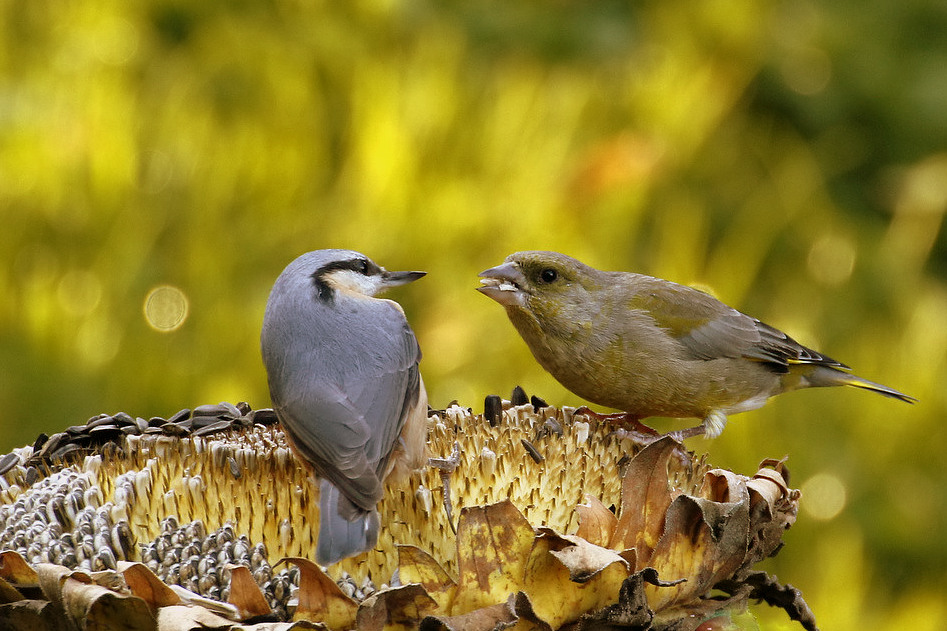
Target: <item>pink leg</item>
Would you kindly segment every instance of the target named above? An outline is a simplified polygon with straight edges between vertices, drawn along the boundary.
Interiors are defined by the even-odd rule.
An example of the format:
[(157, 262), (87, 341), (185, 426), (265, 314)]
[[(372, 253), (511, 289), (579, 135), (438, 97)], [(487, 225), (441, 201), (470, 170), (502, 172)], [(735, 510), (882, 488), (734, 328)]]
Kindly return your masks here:
[(697, 436), (703, 436), (705, 433), (705, 426), (702, 424), (696, 426), (680, 430), (669, 432), (670, 435), (680, 442), (683, 442), (683, 440)]
[(596, 420), (618, 426), (619, 428), (634, 432), (646, 436), (658, 437), (663, 436), (658, 431), (640, 422), (639, 417), (631, 414), (622, 412), (609, 414), (603, 414), (593, 411), (586, 406), (576, 408), (575, 415), (585, 415), (596, 419)]
[(685, 449), (682, 443), (682, 439), (704, 434), (703, 426), (662, 434), (656, 430), (640, 422), (638, 417), (626, 413), (602, 414), (593, 411), (583, 405), (574, 412), (574, 416), (583, 415), (616, 427), (613, 433), (622, 438), (630, 439), (637, 447), (636, 452), (665, 436), (669, 436), (679, 443), (675, 451), (677, 457), (682, 467), (688, 470), (692, 465), (691, 454)]

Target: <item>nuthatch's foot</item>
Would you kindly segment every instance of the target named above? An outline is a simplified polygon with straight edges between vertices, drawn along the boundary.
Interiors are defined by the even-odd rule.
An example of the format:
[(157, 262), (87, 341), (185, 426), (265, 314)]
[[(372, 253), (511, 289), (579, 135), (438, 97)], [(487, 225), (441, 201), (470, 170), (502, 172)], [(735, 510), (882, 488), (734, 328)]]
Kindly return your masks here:
[(443, 505), (451, 528), (455, 535), (457, 533), (452, 514), (452, 505), (450, 493), (450, 480), (451, 476), (460, 463), (460, 445), (455, 441), (451, 455), (447, 458), (428, 458), (428, 465), (438, 470), (442, 481), (443, 495)]

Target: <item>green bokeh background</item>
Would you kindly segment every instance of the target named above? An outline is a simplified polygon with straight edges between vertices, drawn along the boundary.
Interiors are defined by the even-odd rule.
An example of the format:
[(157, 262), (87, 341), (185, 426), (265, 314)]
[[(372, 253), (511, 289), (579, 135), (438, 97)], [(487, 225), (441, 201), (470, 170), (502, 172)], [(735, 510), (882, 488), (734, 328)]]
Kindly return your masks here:
[[(762, 410), (738, 416), (714, 443), (694, 443), (716, 463), (749, 474), (762, 458), (788, 456), (794, 484), (808, 491), (785, 550), (765, 567), (803, 590), (824, 629), (941, 629), (947, 626), (947, 524), (944, 483), (947, 352), (947, 240), (942, 225), (947, 202), (947, 9), (940, 0), (791, 2), (735, 1), (572, 2), (130, 2), (9, 0), (0, 11), (0, 453), (104, 411), (167, 416), (182, 407), (225, 400), (270, 405), (257, 343), (268, 288), (286, 263), (304, 251), (325, 247), (357, 248), (390, 269), (427, 269), (428, 277), (391, 295), (403, 304), (424, 349), (422, 369), (434, 407), (455, 399), (479, 411), (486, 393), (508, 394), (515, 383), (555, 404), (580, 404), (538, 367), (498, 306), (474, 291), (477, 273), (520, 248), (561, 250), (597, 267), (638, 271), (705, 287), (727, 302), (856, 367), (859, 374), (906, 391), (922, 401), (914, 407), (854, 390), (808, 391), (776, 399)], [(171, 333), (152, 329), (143, 313), (147, 294), (162, 284), (178, 288), (188, 300), (187, 319)], [(783, 613), (758, 610), (764, 629), (794, 628)]]

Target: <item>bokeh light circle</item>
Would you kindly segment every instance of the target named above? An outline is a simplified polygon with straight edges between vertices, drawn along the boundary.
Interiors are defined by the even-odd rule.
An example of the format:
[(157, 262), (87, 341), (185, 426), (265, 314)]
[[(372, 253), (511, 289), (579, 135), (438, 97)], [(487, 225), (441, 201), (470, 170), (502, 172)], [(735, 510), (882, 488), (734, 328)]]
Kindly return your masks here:
[(189, 302), (185, 293), (177, 287), (166, 285), (162, 285), (154, 288), (146, 295), (143, 308), (144, 316), (149, 326), (160, 332), (169, 332), (179, 329), (187, 319), (189, 307)]
[(814, 475), (804, 482), (801, 489), (803, 499), (801, 503), (802, 508), (815, 519), (825, 521), (835, 518), (844, 508), (847, 502), (847, 493), (845, 485), (839, 477), (833, 474), (822, 472)]

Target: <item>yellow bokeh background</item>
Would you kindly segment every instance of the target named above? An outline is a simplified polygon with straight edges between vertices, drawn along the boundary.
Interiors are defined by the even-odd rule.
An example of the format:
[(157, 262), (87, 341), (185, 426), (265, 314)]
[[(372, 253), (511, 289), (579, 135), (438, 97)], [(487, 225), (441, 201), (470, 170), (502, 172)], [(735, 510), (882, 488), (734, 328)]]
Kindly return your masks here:
[[(508, 394), (516, 383), (554, 404), (580, 403), (538, 367), (498, 306), (474, 291), (477, 273), (519, 249), (558, 249), (600, 268), (633, 270), (696, 285), (875, 379), (921, 399), (915, 407), (854, 390), (802, 391), (735, 418), (718, 441), (694, 444), (717, 464), (748, 473), (764, 457), (788, 455), (794, 483), (814, 498), (787, 536), (787, 548), (765, 567), (804, 592), (824, 629), (940, 629), (947, 626), (947, 494), (943, 469), (947, 404), (947, 240), (942, 226), (947, 203), (947, 12), (936, 0), (855, 2), (673, 1), (577, 3), (477, 2), (136, 2), (11, 0), (0, 9), (0, 453), (105, 411), (167, 416), (184, 407), (227, 400), (269, 406), (257, 339), (267, 292), (284, 265), (306, 250), (333, 246), (360, 250), (390, 269), (423, 269), (429, 276), (390, 295), (403, 304), (424, 350), (422, 369), (434, 407), (455, 399), (479, 411), (486, 393)], [(782, 613), (762, 609), (763, 629), (794, 628)], [(659, 428), (681, 427), (686, 421), (656, 421)]]

